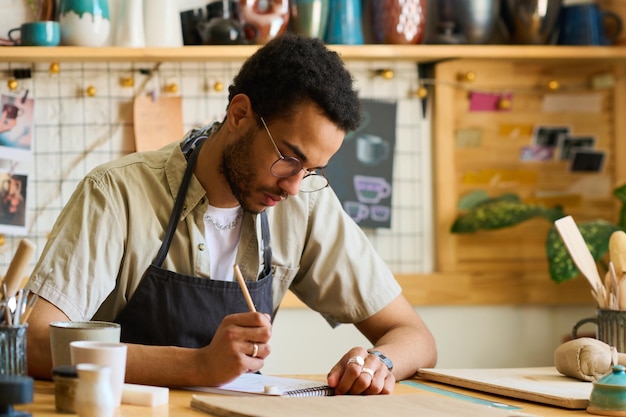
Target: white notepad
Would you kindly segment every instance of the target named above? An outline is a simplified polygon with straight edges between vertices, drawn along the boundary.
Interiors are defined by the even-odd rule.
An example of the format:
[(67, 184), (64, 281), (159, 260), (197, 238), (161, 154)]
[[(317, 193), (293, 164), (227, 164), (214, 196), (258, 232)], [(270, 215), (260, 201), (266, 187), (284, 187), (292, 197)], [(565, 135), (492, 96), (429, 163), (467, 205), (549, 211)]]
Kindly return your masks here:
[(188, 389), (202, 392), (232, 395), (263, 395), (293, 397), (327, 396), (334, 395), (334, 389), (321, 382), (303, 379), (264, 375), (253, 373), (247, 373), (241, 375), (233, 381), (218, 387), (188, 387)]

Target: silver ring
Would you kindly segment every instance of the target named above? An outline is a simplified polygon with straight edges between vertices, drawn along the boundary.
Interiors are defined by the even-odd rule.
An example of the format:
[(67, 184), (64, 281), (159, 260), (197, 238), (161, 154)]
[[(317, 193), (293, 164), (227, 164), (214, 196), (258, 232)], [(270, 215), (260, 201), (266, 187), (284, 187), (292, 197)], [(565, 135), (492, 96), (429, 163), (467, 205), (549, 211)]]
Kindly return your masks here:
[(252, 343), (253, 347), (253, 351), (252, 352), (251, 357), (256, 358), (258, 354), (259, 348), (258, 344), (254, 343)]
[(363, 366), (365, 362), (363, 357), (359, 356), (355, 356), (350, 358), (349, 358), (347, 362), (347, 365), (353, 363), (354, 363), (362, 367)]
[(362, 373), (366, 373), (370, 375), (373, 380), (374, 377), (374, 371), (372, 369), (365, 367), (363, 367), (361, 371)]

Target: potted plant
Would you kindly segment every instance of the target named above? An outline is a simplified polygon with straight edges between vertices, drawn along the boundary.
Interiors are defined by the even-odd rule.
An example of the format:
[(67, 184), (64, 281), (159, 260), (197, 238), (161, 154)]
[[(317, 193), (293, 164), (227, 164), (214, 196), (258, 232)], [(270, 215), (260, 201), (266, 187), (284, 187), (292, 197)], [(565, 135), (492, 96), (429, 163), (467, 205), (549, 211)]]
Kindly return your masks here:
[[(559, 283), (569, 280), (579, 275), (579, 271), (571, 258), (554, 225), (554, 221), (567, 215), (560, 207), (547, 207), (524, 203), (516, 194), (507, 194), (496, 197), (490, 197), (483, 191), (475, 191), (461, 199), (459, 205), (460, 213), (451, 227), (451, 233), (471, 233), (481, 230), (496, 230), (516, 225), (532, 218), (544, 218), (552, 224), (546, 239), (546, 252), (551, 280)], [(626, 231), (626, 184), (614, 189), (613, 194), (622, 204), (617, 225), (602, 219), (599, 219), (577, 223), (583, 237), (592, 254), (595, 261), (608, 270), (608, 266), (604, 260), (609, 248), (609, 238), (614, 231), (621, 230)]]

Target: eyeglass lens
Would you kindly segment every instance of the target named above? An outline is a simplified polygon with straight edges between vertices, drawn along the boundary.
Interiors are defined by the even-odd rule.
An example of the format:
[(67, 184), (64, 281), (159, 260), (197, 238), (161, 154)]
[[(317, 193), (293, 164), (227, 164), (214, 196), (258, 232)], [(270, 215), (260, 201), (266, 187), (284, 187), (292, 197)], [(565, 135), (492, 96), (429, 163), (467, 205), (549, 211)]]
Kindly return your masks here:
[[(275, 161), (271, 168), (271, 173), (275, 176), (281, 178), (286, 178), (298, 174), (303, 168), (301, 162), (297, 158), (291, 157), (284, 157)], [(328, 186), (328, 181), (324, 174), (319, 174), (315, 172), (306, 172), (306, 173), (301, 182), (300, 191), (305, 192), (312, 192), (320, 190)]]
[[(281, 178), (286, 178), (297, 174), (304, 169), (302, 163), (298, 158), (290, 156), (286, 157), (282, 155), (277, 147), (266, 123), (263, 117), (260, 118), (271, 141), (279, 157), (272, 165), (270, 168), (270, 172), (275, 176)], [(321, 171), (321, 175), (316, 172), (310, 172), (305, 170), (305, 174), (301, 181), (300, 190), (302, 192), (312, 192), (320, 190), (328, 186), (329, 183), (322, 169)]]

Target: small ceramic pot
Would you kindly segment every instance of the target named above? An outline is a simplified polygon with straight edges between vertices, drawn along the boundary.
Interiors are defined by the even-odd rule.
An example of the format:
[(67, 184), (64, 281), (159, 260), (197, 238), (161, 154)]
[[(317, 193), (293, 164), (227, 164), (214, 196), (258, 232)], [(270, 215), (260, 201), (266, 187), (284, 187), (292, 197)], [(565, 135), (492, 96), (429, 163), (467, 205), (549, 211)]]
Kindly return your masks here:
[(593, 382), (593, 386), (590, 397), (587, 411), (592, 414), (611, 416), (626, 416), (626, 368), (621, 365), (613, 365), (612, 372)]

